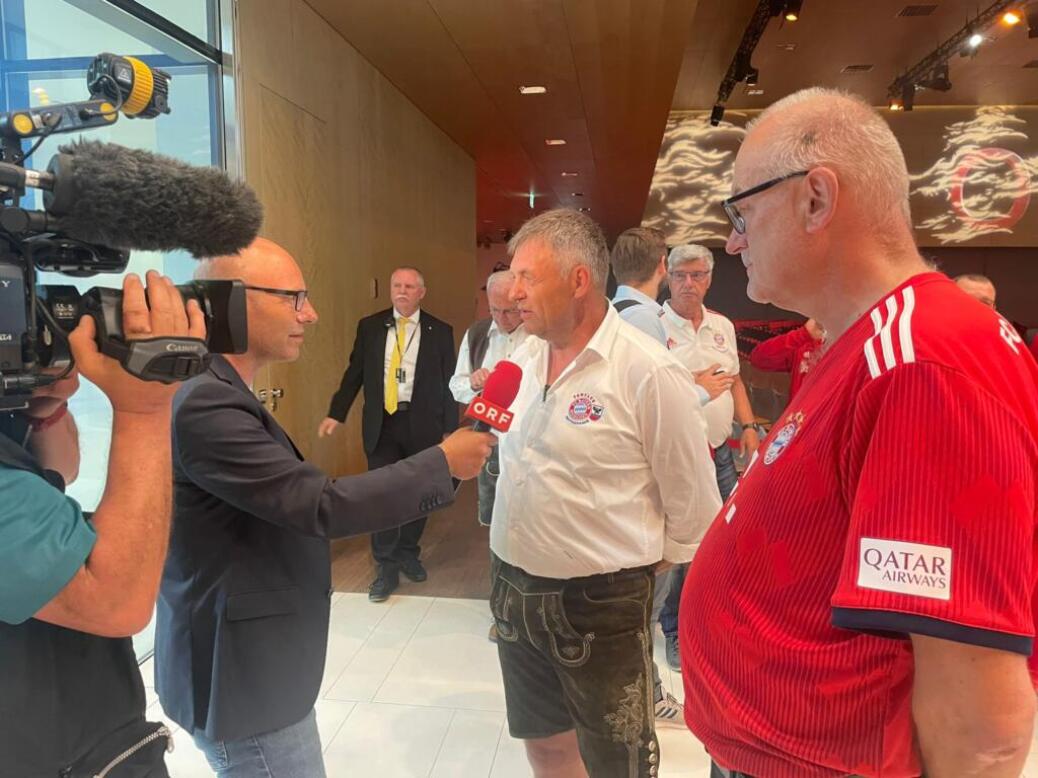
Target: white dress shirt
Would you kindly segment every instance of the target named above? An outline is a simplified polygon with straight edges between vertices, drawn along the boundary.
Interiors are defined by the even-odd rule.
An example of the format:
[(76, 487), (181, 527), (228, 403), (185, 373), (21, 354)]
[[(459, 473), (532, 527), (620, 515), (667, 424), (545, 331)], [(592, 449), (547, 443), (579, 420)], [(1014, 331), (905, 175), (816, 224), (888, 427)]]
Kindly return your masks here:
[(510, 431), (502, 436), (500, 447), (501, 475), (498, 482), (490, 539), (491, 548), (501, 559), (534, 575), (566, 579), (655, 564), (663, 559), (673, 562), (689, 561), (721, 504), (701, 410), (693, 398), (691, 377), (686, 369), (645, 334), (622, 322), (611, 305), (602, 324), (585, 348), (550, 387), (545, 387), (550, 346), (541, 338), (529, 337), (513, 358), (524, 370), (519, 394), (512, 406), (515, 417)]
[[(482, 362), (478, 367), (493, 370), (499, 361), (511, 358), (516, 349), (524, 342), (528, 335), (524, 326), (520, 324), (512, 333), (502, 331), (493, 320), (488, 331), (488, 345)], [(449, 383), (449, 387), (455, 399), (460, 403), (466, 404), (472, 401), (478, 393), (471, 388), (469, 377), (477, 368), (471, 365), (468, 341), (468, 329), (462, 339), (455, 372)]]
[[(670, 353), (689, 370), (695, 372), (704, 370), (716, 363), (728, 374), (739, 375), (740, 368), (735, 331), (732, 322), (725, 317), (704, 307), (704, 317), (697, 332), (692, 322), (675, 312), (668, 301), (664, 305), (663, 323), (667, 332)], [(716, 448), (725, 443), (731, 436), (735, 410), (733, 396), (730, 388), (705, 405), (703, 410), (706, 421), (708, 436), (711, 447)]]
[[(398, 402), (410, 402), (412, 398), (415, 376), (415, 371), (421, 336), (420, 318), (421, 312), (419, 308), (411, 317), (404, 317), (394, 308), (393, 312), (396, 326), (405, 326), (404, 341), (405, 345), (400, 367), (404, 372), (404, 380), (398, 383)], [(397, 345), (397, 333), (394, 326), (388, 326), (385, 350), (384, 375), (385, 385), (388, 385), (390, 366), (394, 350)], [(406, 324), (400, 321), (405, 318)]]

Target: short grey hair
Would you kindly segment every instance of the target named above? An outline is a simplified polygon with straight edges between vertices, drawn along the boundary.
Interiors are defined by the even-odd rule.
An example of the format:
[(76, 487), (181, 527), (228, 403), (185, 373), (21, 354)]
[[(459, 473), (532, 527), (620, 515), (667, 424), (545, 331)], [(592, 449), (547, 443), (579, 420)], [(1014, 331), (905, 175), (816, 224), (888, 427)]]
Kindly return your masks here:
[(774, 103), (746, 126), (748, 134), (770, 117), (782, 114), (782, 120), (774, 122), (773, 135), (768, 144), (768, 161), (760, 175), (766, 179), (822, 165), (830, 168), (859, 194), (859, 200), (872, 211), (873, 223), (883, 228), (899, 222), (911, 229), (911, 217), (909, 201), (910, 181), (903, 152), (891, 128), (880, 114), (860, 96), (842, 90), (815, 87), (799, 91)]
[(501, 283), (512, 281), (513, 275), (510, 270), (502, 270), (491, 273), (488, 277), (486, 283), (486, 290), (488, 294), (491, 292), (492, 288)]
[(415, 267), (411, 266), (399, 266), (394, 269), (391, 274), (390, 279), (392, 279), (392, 276), (401, 271), (407, 271), (414, 272), (418, 277), (420, 283), (423, 288), (426, 286), (425, 278), (422, 272)]
[(962, 280), (977, 283), (990, 285), (994, 289), (994, 285), (990, 278), (982, 274), (970, 273), (966, 273), (955, 276), (953, 280), (957, 283)]
[(559, 265), (560, 273), (566, 274), (579, 265), (585, 265), (589, 270), (594, 286), (604, 292), (607, 284), (609, 271), (609, 251), (603, 232), (597, 223), (585, 214), (572, 209), (561, 208), (547, 211), (528, 220), (511, 239), (508, 244), (508, 256), (513, 256), (523, 244), (531, 240), (542, 240), (551, 250)]
[(714, 267), (714, 259), (713, 254), (709, 248), (698, 244), (685, 244), (674, 247), (670, 252), (667, 259), (667, 266), (668, 272), (673, 272), (681, 265), (698, 260), (704, 260), (708, 271), (712, 271)]

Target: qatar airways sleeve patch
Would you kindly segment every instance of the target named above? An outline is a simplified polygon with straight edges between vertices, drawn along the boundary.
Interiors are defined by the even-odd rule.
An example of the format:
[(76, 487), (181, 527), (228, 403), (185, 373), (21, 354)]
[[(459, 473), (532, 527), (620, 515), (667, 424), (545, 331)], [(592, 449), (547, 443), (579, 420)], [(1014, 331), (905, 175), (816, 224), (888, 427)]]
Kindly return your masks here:
[(866, 588), (935, 599), (949, 600), (951, 591), (952, 548), (891, 540), (862, 537), (860, 541), (859, 563), (857, 585)]

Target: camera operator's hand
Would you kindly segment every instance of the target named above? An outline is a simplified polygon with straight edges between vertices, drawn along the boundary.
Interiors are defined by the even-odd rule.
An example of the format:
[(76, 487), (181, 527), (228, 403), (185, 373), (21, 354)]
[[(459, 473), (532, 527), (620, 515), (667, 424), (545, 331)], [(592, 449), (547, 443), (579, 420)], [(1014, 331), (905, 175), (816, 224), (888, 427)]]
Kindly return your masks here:
[[(170, 280), (153, 271), (147, 273), (147, 292), (137, 275), (131, 273), (123, 281), (123, 330), (128, 340), (162, 337), (188, 337), (205, 339), (204, 316), (197, 302), (192, 300), (185, 306), (181, 295)], [(168, 385), (140, 380), (127, 373), (117, 361), (101, 353), (96, 342), (96, 325), (91, 317), (85, 315), (70, 336), (70, 348), (82, 375), (95, 384), (108, 396), (114, 410), (135, 413), (151, 413), (169, 409), (177, 384)]]

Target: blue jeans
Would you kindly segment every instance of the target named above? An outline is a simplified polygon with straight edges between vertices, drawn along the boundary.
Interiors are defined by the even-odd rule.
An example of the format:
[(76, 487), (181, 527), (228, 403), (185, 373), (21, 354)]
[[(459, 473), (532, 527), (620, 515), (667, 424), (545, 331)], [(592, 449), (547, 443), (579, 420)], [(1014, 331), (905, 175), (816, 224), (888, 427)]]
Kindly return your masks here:
[[(672, 569), (669, 584), (669, 591), (659, 616), (660, 625), (665, 636), (670, 637), (676, 636), (678, 632), (678, 610), (688, 564), (683, 564)], [(722, 501), (726, 501), (738, 481), (738, 474), (735, 466), (734, 455), (730, 446), (726, 443), (714, 450), (714, 459), (717, 481)]]
[(325, 778), (325, 771), (315, 713), (312, 709), (307, 716), (299, 722), (279, 730), (234, 741), (215, 741), (207, 739), (200, 730), (193, 735), (194, 743), (204, 754), (210, 766), (219, 778)]

